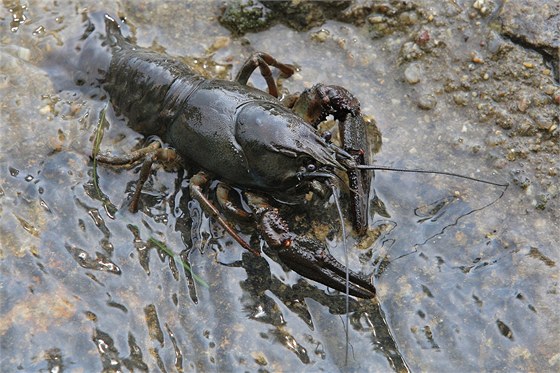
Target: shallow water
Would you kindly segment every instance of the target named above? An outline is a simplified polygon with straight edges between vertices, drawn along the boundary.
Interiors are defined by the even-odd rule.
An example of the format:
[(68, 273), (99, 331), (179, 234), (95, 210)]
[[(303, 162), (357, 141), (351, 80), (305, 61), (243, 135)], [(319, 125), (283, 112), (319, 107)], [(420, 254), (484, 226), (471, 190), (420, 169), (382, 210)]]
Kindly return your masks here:
[[(145, 188), (142, 213), (130, 214), (126, 207), (139, 171), (97, 167), (101, 196), (95, 187), (91, 154), (96, 126), (105, 103), (69, 91), (57, 93), (47, 72), (39, 67), (46, 50), (58, 48), (81, 31), (83, 10), (103, 10), (128, 17), (139, 45), (165, 49), (172, 55), (204, 57), (209, 49), (228, 40), (208, 59), (220, 63), (205, 69), (212, 74), (234, 73), (252, 50), (265, 50), (281, 61), (300, 64), (302, 70), (284, 86), (294, 92), (318, 82), (343, 85), (359, 98), (364, 112), (374, 117), (384, 140), (381, 151), (375, 156), (377, 164), (445, 170), (509, 183), (509, 167), (495, 171), (493, 166), (500, 153), (486, 141), (495, 131), (440, 98), (434, 110), (422, 111), (410, 102), (416, 92), (404, 80), (396, 58), (403, 41), (400, 33), (373, 40), (364, 29), (330, 20), (322, 28), (331, 36), (322, 44), (312, 37), (319, 29), (299, 33), (281, 25), (235, 40), (216, 22), (217, 8), (197, 2), (180, 8), (136, 1), (117, 9), (99, 2), (59, 3), (30, 2), (22, 12), (26, 19), (21, 24), (13, 20), (18, 11), (16, 4), (3, 3), (0, 88), (2, 93), (0, 156), (0, 279), (1, 283), (0, 354), (2, 371), (56, 369), (76, 370), (247, 371), (404, 371), (559, 370), (557, 292), (558, 227), (550, 210), (537, 211), (522, 190), (512, 185), (500, 200), (501, 188), (442, 176), (376, 172), (374, 188), (388, 213), (370, 215), (370, 234), (365, 239), (349, 238), (351, 269), (373, 275), (379, 296), (374, 301), (350, 300), (350, 355), (345, 365), (344, 296), (288, 271), (266, 254), (259, 258), (247, 253), (210, 221), (184, 191), (186, 175), (158, 169)], [(111, 116), (101, 147), (122, 153), (137, 144), (141, 138)], [(327, 224), (330, 252), (342, 261), (343, 251), (336, 222), (320, 222), (311, 226), (319, 234)], [(315, 218), (336, 216), (335, 207), (330, 202), (308, 213)], [(150, 241), (161, 240), (177, 255), (174, 259)], [(182, 267), (179, 257), (190, 265), (192, 272)]]

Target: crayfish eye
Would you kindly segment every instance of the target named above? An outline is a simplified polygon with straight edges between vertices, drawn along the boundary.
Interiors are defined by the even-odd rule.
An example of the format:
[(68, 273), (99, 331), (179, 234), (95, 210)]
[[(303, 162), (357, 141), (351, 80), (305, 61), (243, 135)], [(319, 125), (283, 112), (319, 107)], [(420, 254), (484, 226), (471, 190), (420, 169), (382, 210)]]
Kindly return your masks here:
[(309, 164), (306, 166), (306, 170), (309, 172), (313, 172), (316, 171), (317, 167), (315, 164)]
[(332, 137), (332, 133), (330, 131), (326, 131), (324, 132), (323, 132), (322, 136), (324, 140), (328, 143), (331, 141)]

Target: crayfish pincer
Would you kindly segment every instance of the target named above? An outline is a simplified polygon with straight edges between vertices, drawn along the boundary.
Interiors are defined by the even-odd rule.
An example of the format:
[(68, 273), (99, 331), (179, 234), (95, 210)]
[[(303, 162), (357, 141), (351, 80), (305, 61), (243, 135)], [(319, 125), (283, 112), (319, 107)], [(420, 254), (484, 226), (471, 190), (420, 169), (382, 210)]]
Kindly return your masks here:
[[(293, 66), (281, 63), (266, 53), (255, 53), (242, 66), (234, 81), (207, 79), (195, 73), (183, 63), (169, 56), (139, 47), (128, 40), (121, 32), (122, 24), (106, 15), (91, 14), (85, 36), (82, 54), (102, 56), (98, 65), (86, 71), (87, 85), (99, 87), (105, 91), (115, 112), (126, 117), (131, 128), (146, 136), (158, 136), (165, 146), (155, 143), (127, 157), (102, 156), (99, 161), (111, 164), (121, 164), (144, 159), (141, 175), (130, 205), (133, 211), (137, 210), (143, 183), (149, 175), (152, 163), (164, 161), (178, 156), (187, 164), (201, 170), (189, 179), (189, 192), (201, 205), (204, 211), (218, 221), (239, 244), (258, 255), (258, 251), (242, 239), (223, 216), (223, 209), (253, 218), (259, 233), (284, 264), (301, 275), (335, 289), (362, 298), (374, 298), (375, 289), (370, 278), (352, 271), (337, 261), (328, 251), (325, 244), (315, 238), (295, 234), (270, 201), (282, 201), (286, 195), (301, 197), (318, 185), (334, 188), (333, 181), (342, 180), (336, 173), (346, 173), (349, 184), (354, 229), (361, 234), (367, 229), (367, 208), (371, 171), (359, 170), (358, 165), (368, 163), (364, 121), (361, 116), (359, 103), (344, 87), (317, 85), (305, 91), (288, 107), (278, 100), (278, 89), (271, 73), (271, 66), (279, 70), (286, 78), (294, 73)], [(342, 145), (338, 146), (331, 142), (329, 134), (321, 134), (316, 127), (330, 115), (339, 121)], [(257, 67), (267, 82), (268, 93), (246, 85), (249, 77)], [(246, 207), (228, 201), (228, 188), (224, 184), (234, 186), (243, 191)], [(205, 187), (212, 179), (221, 181), (217, 194), (218, 208), (204, 194)], [(87, 54), (89, 48), (96, 48), (97, 52)]]

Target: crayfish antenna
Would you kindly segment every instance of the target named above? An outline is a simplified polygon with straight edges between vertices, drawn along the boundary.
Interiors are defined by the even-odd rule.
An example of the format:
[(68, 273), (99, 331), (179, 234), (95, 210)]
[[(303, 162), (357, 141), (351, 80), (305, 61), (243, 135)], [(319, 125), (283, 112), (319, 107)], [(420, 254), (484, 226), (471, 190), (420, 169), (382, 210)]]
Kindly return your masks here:
[(468, 176), (450, 172), (419, 169), (409, 169), (395, 168), (387, 166), (361, 165), (355, 165), (355, 169), (366, 170), (370, 170), (391, 171), (396, 172), (419, 173), (445, 175), (465, 179), (496, 186), (508, 188), (509, 183), (499, 183), (495, 182)]
[(348, 362), (349, 346), (349, 285), (350, 281), (349, 276), (349, 265), (348, 250), (346, 240), (346, 232), (342, 210), (340, 205), (339, 196), (337, 193), (337, 189), (333, 183), (328, 183), (332, 190), (332, 194), (334, 198), (338, 213), (342, 234), (342, 241), (344, 250), (345, 260), (344, 264), (346, 268), (345, 275), (345, 313), (346, 315), (344, 328), (345, 330), (346, 347), (345, 350), (345, 366)]

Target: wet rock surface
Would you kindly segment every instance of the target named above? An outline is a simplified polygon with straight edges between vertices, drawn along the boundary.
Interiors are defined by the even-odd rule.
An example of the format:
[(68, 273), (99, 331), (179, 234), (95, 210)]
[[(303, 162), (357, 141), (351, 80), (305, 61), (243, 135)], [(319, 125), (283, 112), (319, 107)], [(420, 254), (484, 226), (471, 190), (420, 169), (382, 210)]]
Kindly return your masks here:
[(554, 67), (554, 71), (556, 82), (560, 82), (559, 72), (560, 54), (560, 29), (558, 26), (560, 23), (560, 4), (555, 2), (522, 0), (514, 2), (504, 2), (497, 16), (496, 25), (502, 35), (517, 44), (525, 48), (530, 49), (542, 55), (543, 59)]
[[(559, 162), (558, 4), (547, 1), (366, 1), (327, 3), (246, 1), (228, 4), (198, 1), (162, 4), (158, 1), (34, 3), (4, 2), (0, 24), (0, 93), (2, 97), (0, 149), (0, 366), (2, 371), (76, 370), (197, 371), (226, 370), (271, 371), (555, 371), (560, 370), (558, 296), (559, 226)], [(91, 151), (104, 102), (73, 91), (57, 92), (51, 79), (55, 72), (40, 67), (46, 52), (62, 48), (82, 33), (84, 14), (100, 9), (126, 19), (138, 44), (179, 56), (210, 77), (231, 77), (253, 50), (266, 51), (282, 62), (298, 64), (300, 71), (282, 86), (293, 93), (319, 82), (344, 86), (360, 99), (363, 113), (374, 118), (381, 134), (371, 129), (371, 137), (382, 139), (383, 147), (375, 156), (376, 164), (450, 171), (511, 184), (500, 199), (503, 189), (441, 176), (376, 172), (367, 237), (348, 236), (350, 268), (373, 276), (379, 297), (374, 301), (350, 300), (350, 354), (345, 364), (344, 296), (286, 270), (269, 252), (258, 258), (245, 252), (204, 215), (184, 190), (189, 184), (184, 174), (155, 170), (142, 196), (143, 211), (135, 215), (125, 212), (137, 178), (137, 171), (97, 167), (100, 192), (95, 187)], [(311, 198), (301, 207), (287, 209), (298, 232), (310, 231), (327, 242), (332, 253), (343, 262), (344, 253), (333, 203)], [(110, 117), (101, 148), (120, 154), (142, 141), (120, 118)], [(238, 24), (235, 34), (223, 27), (225, 14), (237, 5), (253, 11), (229, 22)], [(239, 225), (247, 239), (264, 246), (249, 227)], [(255, 76), (250, 83), (263, 89), (265, 83)]]

